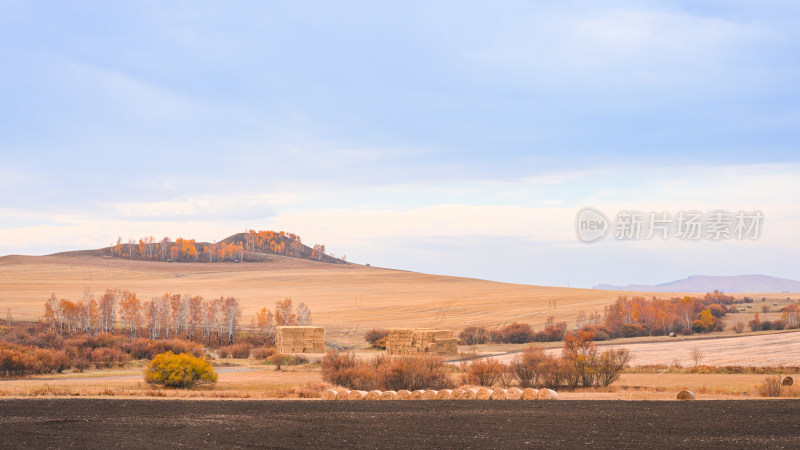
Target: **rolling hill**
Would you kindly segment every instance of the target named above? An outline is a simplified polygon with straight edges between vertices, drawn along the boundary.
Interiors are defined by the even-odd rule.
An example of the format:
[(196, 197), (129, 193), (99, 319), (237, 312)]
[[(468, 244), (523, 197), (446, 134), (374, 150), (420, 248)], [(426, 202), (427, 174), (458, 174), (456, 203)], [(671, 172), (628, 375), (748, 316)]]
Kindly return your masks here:
[[(108, 256), (101, 251), (87, 251), (45, 256), (0, 256), (0, 311), (4, 315), (8, 308), (15, 319), (35, 320), (42, 316), (44, 301), (54, 292), (58, 298), (81, 299), (87, 288), (100, 295), (107, 288), (131, 289), (145, 300), (168, 292), (201, 295), (205, 297), (234, 296), (240, 299), (243, 309), (243, 325), (248, 325), (256, 312), (265, 306), (273, 308), (276, 300), (287, 298), (306, 303), (311, 308), (313, 324), (326, 327), (328, 340), (345, 343), (360, 341), (365, 331), (375, 327), (429, 327), (459, 330), (470, 325), (496, 327), (516, 321), (529, 323), (535, 328), (542, 328), (550, 315), (573, 325), (579, 311), (600, 311), (620, 295), (631, 295), (626, 291), (566, 288), (503, 283), (477, 279), (442, 276), (350, 264), (330, 264), (301, 258), (264, 254), (257, 262), (200, 264), (196, 263), (131, 260)], [(646, 291), (643, 295), (659, 295), (653, 291)]]

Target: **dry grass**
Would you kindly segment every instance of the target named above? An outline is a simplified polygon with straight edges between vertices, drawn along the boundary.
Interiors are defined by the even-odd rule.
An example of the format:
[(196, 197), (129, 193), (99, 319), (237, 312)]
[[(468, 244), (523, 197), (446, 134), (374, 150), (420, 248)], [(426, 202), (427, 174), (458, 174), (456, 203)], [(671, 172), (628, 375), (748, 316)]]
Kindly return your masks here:
[(505, 325), (514, 321), (530, 323), (534, 328), (542, 328), (549, 315), (573, 324), (578, 311), (602, 311), (604, 306), (614, 301), (622, 292), (520, 285), (465, 278), (439, 276), (353, 265), (333, 265), (277, 256), (263, 263), (220, 264), (173, 263), (111, 259), (92, 256), (9, 256), (0, 258), (0, 311), (9, 307), (17, 319), (35, 319), (41, 316), (45, 299), (54, 291), (61, 298), (82, 298), (86, 286), (98, 294), (107, 288), (124, 288), (136, 291), (140, 298), (147, 299), (168, 291), (213, 297), (221, 294), (239, 297), (246, 324), (258, 309), (285, 297), (306, 303), (311, 309), (315, 325), (326, 327), (326, 339), (362, 344), (363, 333), (372, 328), (423, 327), (459, 330), (470, 325), (493, 327)]
[(256, 367), (237, 372), (222, 372), (216, 385), (193, 389), (168, 389), (156, 388), (143, 382), (142, 370), (113, 370), (91, 371), (81, 374), (75, 373), (0, 380), (0, 396), (125, 396), (148, 397), (189, 398), (318, 398), (323, 390), (330, 388), (329, 384), (323, 382), (319, 368), (312, 366), (299, 366), (278, 372), (271, 368)]

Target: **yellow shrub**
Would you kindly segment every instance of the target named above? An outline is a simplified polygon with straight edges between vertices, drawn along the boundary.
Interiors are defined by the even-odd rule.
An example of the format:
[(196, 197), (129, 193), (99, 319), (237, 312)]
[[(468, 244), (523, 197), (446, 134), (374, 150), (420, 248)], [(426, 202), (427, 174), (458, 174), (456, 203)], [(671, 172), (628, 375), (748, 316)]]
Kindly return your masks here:
[(217, 375), (211, 365), (204, 359), (195, 357), (186, 353), (175, 354), (169, 350), (168, 352), (159, 354), (150, 362), (145, 372), (145, 381), (149, 383), (162, 385), (167, 387), (188, 388), (200, 383), (215, 383), (217, 380)]

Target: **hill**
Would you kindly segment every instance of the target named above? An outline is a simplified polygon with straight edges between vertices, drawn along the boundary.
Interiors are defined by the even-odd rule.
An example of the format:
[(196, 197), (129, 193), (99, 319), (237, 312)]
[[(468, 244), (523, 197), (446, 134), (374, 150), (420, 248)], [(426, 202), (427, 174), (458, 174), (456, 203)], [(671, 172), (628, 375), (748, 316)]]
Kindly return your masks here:
[[(364, 331), (376, 327), (427, 327), (459, 330), (469, 326), (497, 327), (516, 321), (541, 329), (550, 315), (574, 325), (578, 311), (601, 312), (620, 295), (631, 295), (623, 291), (566, 288), (503, 283), (469, 278), (441, 276), (349, 264), (330, 264), (294, 257), (264, 254), (260, 261), (240, 264), (228, 262), (209, 264), (131, 260), (114, 257), (96, 251), (44, 256), (0, 256), (0, 312), (4, 315), (8, 307), (15, 319), (35, 320), (42, 316), (44, 301), (55, 291), (58, 298), (81, 300), (86, 288), (99, 295), (107, 288), (131, 289), (146, 300), (167, 292), (201, 295), (205, 297), (234, 296), (241, 300), (245, 327), (262, 307), (274, 307), (275, 301), (287, 298), (306, 303), (312, 311), (313, 324), (326, 327), (328, 340), (343, 343), (361, 342)], [(659, 294), (649, 291), (641, 294), (649, 296)]]
[(76, 255), (96, 256), (98, 252), (103, 255), (124, 259), (175, 262), (215, 263), (228, 261), (233, 262), (253, 262), (262, 261), (268, 255), (279, 255), (328, 263), (341, 264), (346, 262), (325, 253), (325, 246), (320, 244), (310, 247), (302, 243), (302, 239), (297, 234), (280, 231), (260, 231), (250, 230), (245, 232), (234, 234), (216, 243), (198, 242), (194, 239), (178, 238), (173, 241), (167, 237), (159, 241), (152, 236), (124, 241), (120, 237), (115, 245), (96, 250), (59, 253), (55, 255)]
[(596, 289), (626, 291), (643, 291), (676, 293), (683, 292), (703, 293), (718, 290), (730, 293), (761, 292), (771, 292), (776, 293), (787, 292), (800, 292), (800, 281), (785, 279), (762, 275), (716, 276), (695, 275), (684, 279), (656, 285), (639, 285), (617, 286), (605, 284), (596, 285), (592, 288)]

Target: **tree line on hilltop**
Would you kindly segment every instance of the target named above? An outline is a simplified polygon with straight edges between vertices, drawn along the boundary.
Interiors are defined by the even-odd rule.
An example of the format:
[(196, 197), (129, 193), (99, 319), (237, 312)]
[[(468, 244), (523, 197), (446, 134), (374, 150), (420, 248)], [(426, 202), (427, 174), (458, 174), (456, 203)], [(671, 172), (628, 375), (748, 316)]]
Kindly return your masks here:
[(158, 240), (152, 236), (136, 239), (129, 239), (125, 243), (120, 236), (116, 243), (104, 250), (113, 256), (125, 258), (164, 261), (199, 262), (236, 262), (256, 260), (255, 253), (267, 253), (326, 262), (340, 262), (345, 260), (346, 256), (340, 260), (326, 253), (325, 244), (315, 244), (311, 247), (304, 245), (299, 235), (282, 231), (261, 231), (249, 230), (217, 243), (199, 243), (194, 239), (177, 238), (174, 242), (168, 237)]

